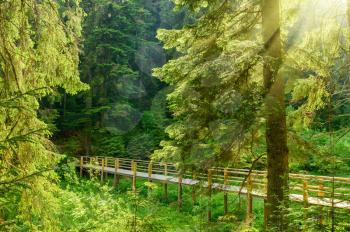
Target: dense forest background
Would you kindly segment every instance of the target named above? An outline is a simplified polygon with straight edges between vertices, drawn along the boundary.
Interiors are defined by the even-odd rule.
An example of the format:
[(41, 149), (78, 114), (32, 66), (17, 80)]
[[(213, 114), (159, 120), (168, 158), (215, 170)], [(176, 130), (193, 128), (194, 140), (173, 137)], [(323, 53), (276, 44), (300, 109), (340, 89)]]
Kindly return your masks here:
[[(241, 0), (237, 1), (175, 0), (0, 0), (0, 231), (247, 231), (348, 231), (350, 227), (348, 211), (313, 207), (300, 211), (300, 206), (285, 199), (288, 193), (288, 182), (281, 177), (289, 172), (350, 177), (350, 78), (349, 43), (350, 1), (338, 0), (331, 3), (327, 0)], [(164, 161), (176, 164), (180, 171), (188, 170), (205, 172), (209, 168), (217, 166), (263, 170), (267, 170), (271, 178), (267, 189), (270, 218), (266, 228), (264, 224), (264, 201), (255, 201), (256, 217), (253, 222), (244, 220), (244, 206), (239, 196), (230, 198), (230, 214), (222, 216), (216, 211), (212, 223), (205, 220), (209, 197), (200, 193), (197, 205), (191, 205), (189, 197), (184, 199), (183, 211), (177, 211), (172, 204), (176, 199), (177, 189), (169, 189), (169, 198), (164, 198), (158, 184), (138, 182), (138, 193), (130, 192), (129, 179), (122, 179), (119, 188), (112, 188), (108, 179), (104, 185), (97, 182), (97, 174), (89, 179), (78, 179), (74, 163), (80, 155), (120, 157), (135, 159)], [(219, 205), (222, 193), (214, 193), (213, 204)], [(192, 190), (183, 190), (190, 196)]]
[[(185, 26), (193, 24), (200, 18), (201, 12), (194, 14), (185, 8), (175, 11), (172, 1), (163, 1), (82, 1), (82, 7), (86, 15), (83, 22), (83, 33), (79, 68), (81, 80), (90, 85), (90, 90), (76, 95), (71, 95), (60, 89), (53, 95), (43, 100), (40, 115), (50, 125), (55, 133), (53, 138), (62, 153), (73, 155), (102, 155), (148, 159), (160, 146), (160, 141), (169, 139), (165, 129), (176, 120), (167, 106), (166, 95), (173, 91), (173, 86), (161, 81), (152, 75), (152, 69), (159, 67), (182, 54), (173, 49), (164, 50), (162, 43), (156, 38), (157, 29), (180, 29)], [(318, 94), (323, 94), (308, 80), (309, 88), (302, 89), (294, 83), (306, 84), (298, 80), (300, 73), (291, 73), (287, 86), (287, 96), (289, 117), (293, 128), (290, 132), (290, 147), (292, 154), (292, 169), (319, 172), (329, 172), (333, 166), (323, 165), (328, 153), (323, 153), (329, 141), (327, 121), (329, 113), (334, 115), (330, 126), (340, 134), (347, 131), (349, 124), (347, 116), (350, 109), (347, 100), (347, 92), (341, 92), (333, 98), (338, 107), (329, 112), (324, 102)], [(293, 18), (293, 21), (286, 26), (288, 30), (286, 45), (292, 56), (307, 56), (310, 51), (296, 52), (296, 46), (307, 46), (309, 37), (318, 30), (323, 30), (318, 23), (311, 20), (323, 15), (328, 6), (318, 7), (315, 13), (306, 15), (306, 11), (315, 3), (311, 2), (296, 14), (298, 2), (286, 10), (287, 19)], [(337, 78), (337, 88), (346, 88), (348, 75), (341, 60), (348, 54), (340, 52), (334, 59), (337, 64), (326, 64), (333, 67), (315, 67), (317, 68), (336, 69), (330, 74)], [(350, 162), (346, 155), (348, 148), (347, 132), (336, 144), (335, 151), (341, 172), (345, 173), (349, 170)], [(242, 107), (251, 107), (251, 117), (257, 116), (254, 111), (258, 111), (261, 97), (258, 88), (246, 98), (256, 105), (246, 105)], [(222, 107), (230, 108), (234, 107), (239, 108), (242, 101), (241, 96), (237, 96), (232, 102), (226, 101)], [(235, 161), (233, 165), (249, 167), (253, 158), (248, 155), (240, 156), (242, 163)], [(309, 91), (316, 96), (309, 96), (311, 103), (307, 103), (297, 112), (298, 108), (304, 103), (305, 91)], [(248, 125), (249, 112), (238, 112)], [(318, 70), (305, 70), (302, 76), (314, 75)], [(256, 138), (256, 144), (263, 150), (263, 139)], [(336, 25), (329, 24), (328, 30), (335, 30)], [(208, 158), (216, 156), (209, 150)], [(217, 133), (232, 134), (229, 130)], [(209, 160), (203, 159), (203, 153), (199, 158), (205, 162)], [(259, 168), (264, 168), (263, 158)], [(215, 80), (207, 80), (218, 86)], [(222, 145), (225, 141), (219, 140), (218, 145)], [(341, 22), (343, 18), (339, 17), (337, 21)], [(342, 49), (346, 51), (346, 45)], [(324, 38), (330, 40), (335, 38)], [(227, 155), (232, 158), (232, 154)]]
[(165, 136), (164, 130), (172, 118), (166, 107), (166, 94), (169, 90), (168, 86), (152, 76), (152, 69), (163, 65), (166, 61), (175, 56), (175, 52), (168, 52), (163, 49), (161, 43), (156, 38), (156, 32), (158, 28), (178, 28), (191, 21), (185, 9), (177, 12), (172, 11), (174, 4), (169, 1), (84, 1), (81, 6), (87, 15), (83, 24), (83, 42), (79, 68), (82, 81), (90, 85), (90, 91), (73, 96), (61, 91), (54, 97), (47, 98), (43, 105), (50, 113), (52, 125), (56, 128), (55, 139), (61, 148), (61, 151), (73, 155), (101, 155), (140, 158), (149, 158), (150, 154), (158, 147), (160, 142)]

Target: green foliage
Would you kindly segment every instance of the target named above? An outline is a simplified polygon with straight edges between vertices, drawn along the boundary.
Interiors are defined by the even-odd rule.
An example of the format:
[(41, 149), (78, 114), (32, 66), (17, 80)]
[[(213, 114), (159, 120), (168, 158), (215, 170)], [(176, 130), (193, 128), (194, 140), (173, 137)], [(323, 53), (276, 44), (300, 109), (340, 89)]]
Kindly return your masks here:
[(310, 232), (319, 231), (334, 231), (341, 232), (348, 231), (350, 227), (350, 222), (346, 215), (346, 211), (339, 209), (334, 209), (334, 212), (336, 220), (334, 226), (334, 230), (332, 230), (332, 222), (330, 217), (329, 217), (332, 213), (330, 209), (323, 208), (319, 206), (310, 206), (301, 210), (297, 210), (296, 208), (301, 206), (293, 205), (289, 210), (289, 215), (288, 213), (290, 227), (289, 231), (306, 231)]
[[(337, 175), (348, 175), (350, 168), (350, 164), (347, 153), (350, 147), (349, 143), (350, 139), (349, 134), (344, 135), (341, 131), (335, 134), (334, 137), (340, 137), (340, 139), (332, 143), (332, 139), (329, 134), (330, 133), (308, 130), (302, 132), (298, 140), (289, 139), (291, 144), (298, 144), (291, 147), (290, 153), (292, 154), (291, 171), (295, 172), (302, 171), (307, 171), (312, 173), (323, 174), (325, 175), (336, 172)], [(330, 151), (330, 146), (334, 147)]]
[[(118, 190), (90, 181), (77, 181), (72, 155), (87, 154), (147, 159), (153, 154), (153, 158), (170, 160), (179, 164), (179, 168), (206, 169), (221, 162), (228, 166), (249, 167), (254, 163), (254, 168), (264, 169), (266, 148), (263, 103), (266, 93), (262, 84), (264, 47), (260, 37), (261, 1), (253, 0), (222, 1), (216, 0), (162, 0), (158, 1), (138, 0), (72, 0), (66, 1), (0, 0), (0, 231), (117, 231), (167, 231), (257, 231), (263, 228), (263, 208), (261, 200), (256, 203), (256, 211), (252, 226), (245, 222), (244, 202), (230, 197), (230, 214), (222, 216), (222, 193), (213, 194), (212, 198), (214, 222), (206, 222), (208, 199), (203, 193), (193, 208), (189, 197), (185, 197), (183, 212), (175, 212), (177, 188), (169, 186), (169, 207), (156, 200), (162, 196), (162, 189), (155, 183), (138, 183), (138, 193), (124, 193), (131, 185), (123, 179)], [(278, 74), (285, 77), (289, 135), (289, 151), (291, 155), (290, 171), (350, 175), (350, 160), (348, 156), (350, 146), (349, 121), (348, 50), (349, 36), (333, 5), (324, 0), (283, 0), (281, 8), (281, 31), (284, 43), (284, 57), (281, 63), (270, 60), (282, 66)], [(322, 211), (317, 207), (300, 210), (300, 205), (292, 205), (288, 210), (291, 231), (330, 231), (333, 223), (335, 231), (349, 231), (350, 222), (346, 212), (336, 209), (333, 222), (328, 216), (323, 225), (319, 223)], [(59, 150), (69, 155), (59, 156), (56, 148), (49, 139), (53, 134)], [(155, 37), (156, 31), (160, 26), (157, 37), (168, 51), (164, 52)], [(160, 81), (152, 77), (152, 68)], [(190, 197), (191, 188), (183, 190)], [(327, 17), (321, 13), (326, 8)], [(82, 23), (83, 9), (86, 15)]]
[[(176, 14), (163, 11), (169, 7), (170, 2), (166, 0), (155, 2), (136, 0), (124, 1), (98, 0), (88, 0), (81, 3), (87, 15), (83, 23), (83, 51), (81, 55), (80, 72), (82, 80), (91, 86), (90, 91), (76, 96), (63, 94), (62, 104), (53, 106), (61, 113), (57, 123), (60, 130), (55, 136), (57, 141), (64, 152), (70, 152), (74, 154), (101, 154), (113, 156), (129, 156), (146, 158), (158, 145), (160, 140), (165, 136), (163, 130), (168, 120), (166, 113), (166, 105), (162, 103), (165, 97), (163, 89), (164, 85), (151, 76), (151, 69), (164, 63), (166, 58), (163, 50), (155, 38), (155, 31), (160, 24), (165, 24), (169, 25), (169, 21), (174, 20), (170, 16)], [(64, 146), (68, 137), (73, 137), (78, 146), (73, 149)]]
[[(74, 186), (67, 186), (60, 198), (62, 208), (59, 215), (57, 215), (60, 219), (60, 226), (61, 230), (78, 231), (115, 231), (117, 227), (119, 231), (166, 231), (166, 221), (158, 216), (156, 218), (152, 211), (152, 205), (147, 201), (134, 196), (131, 194), (124, 198), (119, 197), (115, 198), (111, 188), (107, 186), (101, 186), (93, 181), (87, 181)], [(142, 208), (147, 207), (149, 211), (146, 215), (134, 215), (134, 207)], [(132, 202), (138, 203), (136, 207)]]
[[(173, 113), (175, 120), (166, 130), (171, 140), (162, 142), (163, 149), (156, 151), (154, 157), (159, 159), (163, 158), (203, 168), (207, 165), (212, 165), (215, 161), (230, 158), (246, 148), (246, 143), (250, 134), (250, 129), (258, 115), (262, 101), (262, 87), (259, 75), (259, 70), (254, 67), (261, 60), (259, 54), (262, 49), (258, 42), (251, 40), (247, 34), (254, 33), (254, 27), (250, 27), (256, 23), (256, 18), (254, 14), (234, 14), (233, 12), (248, 10), (254, 11), (259, 6), (254, 3), (248, 4), (244, 1), (231, 4), (225, 1), (222, 5), (213, 3), (208, 10), (194, 25), (178, 30), (158, 30), (158, 37), (167, 49), (174, 48), (183, 55), (169, 62), (162, 67), (154, 70), (153, 74), (174, 87), (174, 91), (168, 95), (169, 108)], [(207, 1), (188, 1), (189, 7), (195, 7), (206, 6)], [(178, 1), (178, 5), (183, 5), (186, 1)], [(243, 31), (247, 33), (239, 33)]]
[(39, 118), (39, 100), (53, 93), (59, 88), (64, 88), (69, 94), (74, 94), (79, 91), (88, 89), (87, 85), (80, 82), (78, 70), (79, 56), (78, 40), (81, 33), (81, 21), (82, 11), (78, 1), (70, 1), (70, 4), (60, 4), (56, 1), (13, 0), (15, 1), (0, 1), (0, 110), (0, 214), (0, 226), (5, 225), (5, 231), (57, 231), (57, 224), (53, 218), (52, 212), (59, 207), (54, 195), (58, 190), (54, 183), (58, 179), (53, 170), (55, 165), (59, 158), (53, 145), (48, 139), (51, 134), (45, 120), (54, 118), (54, 114), (47, 118), (41, 110)]

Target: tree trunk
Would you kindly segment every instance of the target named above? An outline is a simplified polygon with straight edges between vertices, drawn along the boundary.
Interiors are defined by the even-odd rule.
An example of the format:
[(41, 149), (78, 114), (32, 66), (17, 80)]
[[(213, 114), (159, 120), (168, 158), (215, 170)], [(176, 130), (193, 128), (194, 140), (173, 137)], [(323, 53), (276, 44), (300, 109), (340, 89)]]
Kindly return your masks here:
[(266, 92), (266, 98), (265, 102), (266, 112), (266, 132), (267, 154), (267, 177), (268, 181), (267, 186), (267, 228), (275, 228), (279, 231), (286, 231), (286, 217), (283, 208), (288, 206), (288, 156), (287, 139), (286, 116), (284, 93), (284, 80), (278, 71), (281, 63), (282, 55), (282, 49), (280, 31), (280, 0), (263, 0), (262, 7), (262, 34), (265, 46), (264, 65), (263, 71), (264, 79), (264, 85)]

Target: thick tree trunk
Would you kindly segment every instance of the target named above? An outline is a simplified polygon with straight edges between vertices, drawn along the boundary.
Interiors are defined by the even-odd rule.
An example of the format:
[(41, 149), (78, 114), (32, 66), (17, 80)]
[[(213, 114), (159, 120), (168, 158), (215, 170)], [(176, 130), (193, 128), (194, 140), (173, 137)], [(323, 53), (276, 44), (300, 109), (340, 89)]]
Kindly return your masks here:
[(286, 231), (286, 219), (283, 208), (288, 205), (288, 157), (287, 138), (286, 117), (284, 93), (284, 81), (278, 71), (280, 66), (282, 55), (282, 49), (280, 31), (280, 0), (263, 0), (262, 9), (262, 34), (266, 50), (264, 60), (264, 68), (263, 72), (264, 78), (264, 86), (267, 93), (266, 98), (266, 133), (268, 174), (267, 175), (268, 182), (267, 191), (267, 212), (268, 228), (275, 228), (279, 231)]

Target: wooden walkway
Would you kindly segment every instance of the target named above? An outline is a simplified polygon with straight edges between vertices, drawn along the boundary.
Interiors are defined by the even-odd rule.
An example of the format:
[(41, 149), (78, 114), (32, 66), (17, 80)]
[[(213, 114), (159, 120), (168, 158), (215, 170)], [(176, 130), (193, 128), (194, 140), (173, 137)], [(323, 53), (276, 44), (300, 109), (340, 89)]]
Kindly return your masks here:
[[(178, 184), (178, 198), (179, 208), (182, 204), (182, 185), (207, 188), (209, 197), (210, 197), (213, 190), (224, 192), (224, 210), (227, 214), (227, 194), (231, 192), (246, 195), (247, 199), (247, 213), (252, 215), (252, 202), (253, 198), (266, 198), (266, 171), (251, 171), (244, 169), (223, 168), (219, 167), (210, 169), (205, 173), (196, 173), (186, 172), (180, 175), (177, 170), (176, 166), (170, 163), (165, 163), (109, 157), (95, 157), (81, 156), (77, 166), (80, 167), (80, 174), (82, 175), (84, 170), (90, 172), (97, 172), (101, 174), (101, 182), (104, 179), (106, 174), (109, 173), (114, 175), (114, 186), (118, 185), (119, 181), (119, 176), (127, 176), (132, 177), (133, 181), (132, 188), (136, 191), (136, 179), (138, 178), (161, 182), (164, 186), (165, 195), (167, 198), (167, 184)], [(309, 175), (293, 174), (289, 174), (290, 193), (289, 197), (291, 201), (302, 202), (305, 208), (311, 205), (316, 205), (346, 209), (350, 209), (350, 178)], [(192, 195), (195, 202), (195, 191)], [(208, 217), (211, 218), (211, 212), (208, 212)]]

